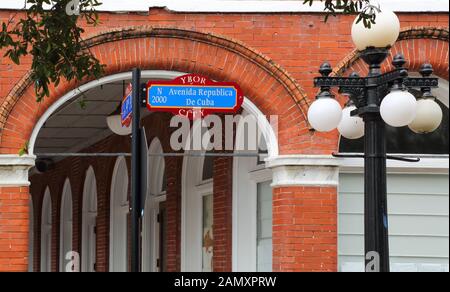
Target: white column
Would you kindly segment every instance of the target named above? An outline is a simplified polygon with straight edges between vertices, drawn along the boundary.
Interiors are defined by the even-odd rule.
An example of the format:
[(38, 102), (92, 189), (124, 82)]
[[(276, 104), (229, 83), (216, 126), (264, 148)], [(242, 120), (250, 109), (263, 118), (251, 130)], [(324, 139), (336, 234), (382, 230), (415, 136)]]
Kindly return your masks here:
[(323, 187), (328, 186), (338, 186), (339, 180), (339, 160), (331, 156), (317, 155), (283, 155), (268, 160), (266, 163), (266, 167), (272, 169), (273, 173), (273, 179), (272, 188), (282, 187), (311, 186), (319, 186)]
[(22, 156), (16, 155), (0, 155), (0, 187), (10, 187), (29, 186), (30, 184), (28, 174), (29, 169), (35, 165), (35, 161), (36, 157), (27, 155)]

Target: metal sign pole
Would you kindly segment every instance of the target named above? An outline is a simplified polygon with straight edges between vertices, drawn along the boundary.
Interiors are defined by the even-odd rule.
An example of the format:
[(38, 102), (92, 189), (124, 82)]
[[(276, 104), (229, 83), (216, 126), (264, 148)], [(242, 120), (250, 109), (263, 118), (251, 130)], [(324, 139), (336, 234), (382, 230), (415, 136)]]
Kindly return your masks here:
[(140, 220), (141, 184), (142, 169), (141, 164), (141, 140), (140, 117), (141, 101), (140, 90), (141, 86), (140, 85), (141, 73), (140, 69), (134, 68), (132, 76), (133, 91), (132, 96), (133, 103), (132, 116), (132, 155), (131, 192), (131, 237), (131, 272), (140, 272)]

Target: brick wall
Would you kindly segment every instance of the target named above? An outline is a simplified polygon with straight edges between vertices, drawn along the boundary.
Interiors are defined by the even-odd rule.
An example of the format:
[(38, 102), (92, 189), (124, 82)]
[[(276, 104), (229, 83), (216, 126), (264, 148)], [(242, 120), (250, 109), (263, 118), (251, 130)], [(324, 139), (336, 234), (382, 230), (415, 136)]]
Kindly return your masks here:
[(28, 250), (29, 228), (29, 219), (28, 214), (30, 196), (28, 187), (0, 187), (0, 272), (13, 271), (23, 272), (28, 270)]
[(291, 271), (303, 272), (318, 271), (337, 271), (337, 191), (335, 187), (291, 187), (287, 188), (278, 188), (274, 189), (273, 224), (273, 270), (282, 272)]
[[(352, 16), (339, 16), (324, 23), (322, 14), (219, 14), (173, 13), (160, 9), (151, 9), (149, 15), (101, 13), (101, 25), (95, 28), (87, 27), (85, 37), (98, 35), (89, 41), (92, 51), (107, 67), (107, 74), (122, 72), (136, 66), (148, 69), (163, 69), (205, 74), (217, 80), (229, 80), (238, 81), (246, 94), (265, 114), (280, 114), (280, 149), (283, 154), (303, 153), (322, 154), (335, 150), (338, 138), (336, 132), (328, 134), (310, 133), (305, 118), (308, 100), (312, 100), (316, 92), (312, 82), (321, 62), (325, 60), (337, 65), (353, 51), (350, 35)], [(75, 83), (63, 83), (52, 89), (52, 96), (37, 107), (27, 71), (29, 60), (25, 60), (21, 66), (14, 66), (5, 57), (1, 61), (0, 82), (0, 153), (16, 153), (29, 138), (37, 118), (57, 99), (69, 90), (75, 88)], [(429, 14), (399, 14), (403, 28), (423, 26), (431, 28), (445, 27), (448, 32), (448, 15), (440, 13)], [(444, 43), (440, 56), (448, 55), (448, 34), (446, 43), (434, 38), (433, 43)], [(409, 55), (422, 55), (426, 52), (412, 45)], [(12, 12), (0, 11), (0, 19), (7, 19)], [(98, 36), (107, 29), (112, 33)], [(162, 28), (152, 30), (149, 25)], [(122, 41), (124, 35), (132, 39)], [(122, 32), (125, 27), (131, 27)]]
[(213, 269), (217, 272), (226, 272), (232, 270), (232, 191), (233, 185), (232, 181), (233, 175), (233, 158), (227, 157), (219, 157), (215, 159), (214, 166), (214, 221), (213, 225), (214, 243)]
[[(311, 63), (319, 64), (324, 59), (334, 62), (340, 61), (343, 57), (353, 49), (350, 39), (350, 32), (352, 17), (339, 16), (335, 18), (330, 18), (328, 23), (323, 22), (323, 14), (294, 13), (261, 14), (233, 14), (173, 13), (160, 9), (151, 9), (148, 15), (132, 13), (121, 14), (107, 13), (101, 13), (100, 18), (102, 25), (96, 28), (87, 27), (86, 35), (91, 35), (106, 28), (114, 28), (138, 25), (153, 25), (183, 28), (216, 33), (234, 38), (243, 42), (265, 54), (287, 69), (298, 80), (305, 86), (311, 82), (308, 76), (317, 71), (311, 69)], [(1, 75), (0, 82), (0, 104), (12, 88), (27, 71), (30, 65), (30, 60), (26, 59), (21, 66), (14, 66), (4, 57), (0, 62)], [(444, 13), (400, 13), (399, 16), (403, 27), (425, 26), (432, 27), (448, 27), (448, 15)], [(0, 14), (0, 22), (6, 21), (17, 12), (2, 10)], [(334, 53), (330, 53), (330, 48), (337, 49)], [(298, 59), (300, 55), (305, 57)]]
[[(128, 71), (136, 65), (144, 69), (171, 70), (204, 74), (214, 79), (240, 82), (246, 96), (265, 114), (279, 114), (279, 144), (281, 154), (328, 154), (337, 149), (338, 133), (315, 133), (310, 131), (305, 117), (308, 105), (316, 93), (312, 81), (321, 62), (329, 60), (343, 75), (350, 66), (365, 74), (354, 52), (350, 36), (351, 16), (339, 16), (324, 23), (322, 14), (293, 13), (259, 14), (221, 14), (173, 13), (160, 9), (151, 9), (148, 15), (130, 13), (124, 14), (101, 13), (101, 25), (95, 28), (87, 27), (85, 37), (94, 55), (107, 65), (106, 74)], [(274, 211), (274, 270), (336, 270), (336, 245), (328, 244), (336, 239), (335, 223), (336, 193), (334, 189), (287, 188), (275, 190)], [(42, 196), (46, 186), (50, 185), (53, 207), (52, 270), (58, 270), (60, 197), (65, 179), (69, 176), (72, 186), (74, 213), (74, 248), (79, 250), (81, 246), (81, 223), (82, 189), (86, 169), (92, 164), (97, 177), (98, 201), (97, 265), (99, 271), (108, 271), (109, 241), (109, 196), (114, 159), (74, 159), (64, 160), (44, 176), (33, 176), (31, 190), (35, 204), (35, 239), (39, 239)], [(51, 90), (52, 96), (37, 105), (29, 77), (30, 59), (26, 57), (18, 67), (4, 57), (0, 61), (0, 154), (16, 154), (29, 139), (38, 118), (58, 99), (79, 84), (64, 82)], [(392, 52), (403, 51), (414, 70), (423, 61), (433, 62), (439, 76), (448, 80), (448, 15), (443, 13), (399, 14), (404, 33)], [(14, 245), (24, 247), (26, 241), (24, 224), (29, 212), (15, 194), (23, 195), (27, 188), (1, 188), (0, 193), (0, 221), (5, 216), (18, 216), (24, 221), (5, 221), (0, 227), (0, 268), (25, 269), (26, 260), (20, 252), (11, 254), (10, 250)], [(166, 159), (168, 182), (168, 210), (169, 216), (168, 245), (169, 249), (168, 268), (173, 271), (180, 269), (181, 207), (181, 158)], [(230, 210), (215, 204), (215, 233), (217, 244), (214, 266), (218, 271), (230, 269)], [(227, 159), (216, 161), (215, 198), (226, 206), (230, 205), (231, 184), (224, 183), (229, 174), (218, 170), (232, 165)], [(118, 137), (112, 137), (85, 151), (129, 152), (129, 140)], [(147, 137), (158, 136), (167, 152), (167, 126), (163, 120), (153, 121), (156, 134), (148, 130)], [(35, 270), (39, 269), (39, 240), (35, 240)], [(16, 12), (1, 10), (0, 21), (5, 21)], [(326, 204), (318, 206), (312, 195), (321, 197)], [(298, 211), (309, 205), (318, 212)], [(310, 225), (311, 221), (325, 223)], [(16, 199), (19, 207), (5, 204), (15, 204)], [(313, 245), (320, 249), (309, 250)]]
[(183, 158), (172, 158), (167, 160), (166, 166), (167, 184), (168, 182), (167, 191), (167, 199), (166, 204), (168, 220), (167, 223), (168, 230), (167, 231), (167, 271), (172, 272), (181, 271), (181, 178), (181, 173)]

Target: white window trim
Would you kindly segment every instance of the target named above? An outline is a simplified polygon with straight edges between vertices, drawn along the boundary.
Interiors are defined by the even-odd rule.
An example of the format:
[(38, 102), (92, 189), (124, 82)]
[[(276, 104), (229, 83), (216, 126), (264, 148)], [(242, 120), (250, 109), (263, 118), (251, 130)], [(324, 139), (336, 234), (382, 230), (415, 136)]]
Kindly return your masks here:
[[(96, 261), (96, 251), (92, 260), (88, 258), (89, 253), (88, 252), (91, 247), (91, 243), (88, 242), (90, 233), (89, 225), (96, 225), (97, 211), (97, 195), (96, 180), (95, 173), (92, 167), (89, 167), (88, 172), (87, 170), (83, 192), (82, 226), (82, 272), (88, 272), (93, 271), (93, 267), (87, 264), (92, 262), (95, 263)], [(92, 209), (91, 203), (93, 199), (96, 201), (94, 201), (95, 213)], [(96, 242), (93, 242), (94, 246), (96, 247)], [(91, 198), (92, 195), (96, 198)], [(96, 236), (94, 236), (95, 241)]]
[[(101, 11), (120, 12), (148, 12), (150, 7), (165, 7), (169, 10), (176, 12), (259, 12), (263, 13), (272, 12), (323, 12), (323, 3), (314, 3), (313, 6), (303, 5), (303, 1), (276, 1), (270, 0), (262, 1), (248, 0), (244, 1), (228, 0), (193, 0), (189, 1), (181, 0), (130, 0), (125, 2), (121, 2), (114, 0), (103, 0), (103, 4), (97, 9)], [(408, 6), (404, 1), (396, 0), (378, 0), (382, 6), (394, 11), (401, 12), (447, 12), (450, 6), (446, 0), (429, 0), (425, 1), (417, 0), (408, 0)], [(0, 9), (23, 9), (23, 3), (16, 0), (1, 0)]]
[[(148, 170), (147, 194), (151, 196), (157, 196), (161, 195), (162, 191), (162, 185), (164, 177), (165, 165), (165, 158), (162, 156), (152, 156), (148, 158), (147, 168)], [(161, 142), (158, 138), (154, 138), (147, 152), (149, 154), (163, 154), (163, 150)]]
[[(273, 173), (271, 169), (267, 168), (267, 164), (258, 165), (258, 158), (254, 157), (235, 157), (233, 163), (233, 180), (232, 215), (232, 270), (235, 272), (253, 272), (257, 271), (257, 260), (258, 204), (258, 183), (273, 182)], [(242, 145), (242, 139), (246, 139), (246, 131), (238, 124), (235, 144)], [(259, 130), (264, 131), (264, 125), (259, 123)], [(263, 139), (260, 143), (266, 142), (268, 136), (264, 135)], [(255, 114), (244, 110), (243, 115)], [(274, 155), (269, 155), (269, 159), (274, 159)], [(245, 122), (242, 119), (241, 123)]]
[(160, 204), (166, 201), (167, 197), (165, 193), (158, 196), (147, 197), (145, 209), (144, 223), (142, 236), (143, 238), (143, 250), (142, 254), (143, 260), (143, 272), (158, 272), (157, 261), (158, 260), (161, 246), (159, 245), (160, 241), (160, 229), (158, 221), (158, 215), (160, 212)]
[[(202, 235), (203, 216), (202, 199), (203, 197), (214, 193), (213, 179), (202, 181), (203, 168), (205, 157), (194, 157), (186, 156), (183, 163), (182, 181), (182, 221), (181, 244), (181, 272), (201, 272), (203, 264), (202, 251), (203, 244), (202, 243), (203, 233)], [(191, 171), (195, 169), (198, 171)]]
[[(51, 272), (51, 257), (52, 239), (51, 241), (52, 235), (52, 200), (49, 187), (48, 186), (45, 192), (42, 206), (41, 219), (41, 238), (40, 271), (43, 272)], [(50, 222), (47, 221), (48, 218), (50, 218)], [(50, 241), (47, 240), (50, 236)]]
[[(72, 193), (70, 181), (67, 177), (64, 185), (62, 195), (60, 210), (60, 233), (59, 243), (60, 247), (59, 264), (59, 268), (60, 272), (66, 272), (66, 253), (65, 251), (66, 247), (68, 252), (72, 251), (72, 242), (73, 234), (72, 236), (73, 226), (73, 209)], [(65, 233), (68, 229), (70, 232), (67, 238)]]
[[(200, 213), (199, 211), (200, 217), (200, 241), (199, 250), (201, 251), (199, 259), (200, 261), (200, 271), (203, 272), (203, 243), (204, 237), (203, 230), (204, 232), (203, 225), (204, 215), (203, 208), (204, 210), (203, 201), (204, 203), (203, 198), (207, 196), (212, 196), (214, 197), (213, 182), (212, 180), (208, 180), (211, 182), (205, 182), (204, 184), (197, 186), (196, 190), (198, 195), (200, 199)], [(211, 267), (211, 272), (215, 271), (214, 270), (214, 266)], [(213, 211), (214, 209), (214, 198), (213, 199)], [(214, 221), (214, 216), (213, 219)]]
[(235, 157), (233, 165), (233, 194), (232, 237), (232, 268), (233, 272), (253, 272), (257, 271), (257, 202), (258, 183), (262, 183), (272, 181), (272, 170), (264, 168), (264, 164), (256, 167), (257, 163), (257, 158), (249, 158)]
[[(167, 200), (166, 192), (162, 190), (162, 185), (165, 173), (165, 164), (164, 157), (157, 157), (153, 156), (148, 158), (148, 163), (147, 167), (148, 171), (148, 183), (144, 213), (142, 234), (143, 242), (142, 263), (144, 272), (158, 272), (157, 262), (160, 251), (160, 225), (158, 222), (158, 215), (160, 212), (160, 204)], [(163, 154), (162, 144), (158, 138), (154, 138), (148, 150), (148, 154)]]
[[(127, 201), (122, 202), (117, 211), (114, 205), (115, 201), (115, 197), (116, 193), (115, 186), (116, 186), (115, 181), (119, 179), (125, 179), (123, 178), (118, 178), (119, 166), (124, 165), (128, 176), (128, 171), (126, 168), (126, 161), (124, 157), (119, 157), (116, 162), (112, 178), (110, 206), (110, 223), (109, 260), (109, 270), (113, 272), (115, 264), (119, 261), (119, 262), (120, 266), (124, 266), (126, 271), (128, 268), (128, 260), (124, 263), (120, 262), (122, 259), (115, 258), (114, 253), (114, 249), (125, 250), (125, 254), (129, 255), (128, 254), (127, 249), (127, 240), (125, 240), (125, 245), (121, 239), (119, 242), (114, 242), (114, 229), (115, 221), (114, 219), (118, 210), (121, 214), (126, 216), (129, 212), (129, 202)], [(121, 229), (120, 235), (128, 238), (127, 235), (128, 228), (125, 228), (125, 231)], [(126, 221), (124, 226), (127, 227), (127, 219)], [(129, 183), (128, 177), (125, 180)]]

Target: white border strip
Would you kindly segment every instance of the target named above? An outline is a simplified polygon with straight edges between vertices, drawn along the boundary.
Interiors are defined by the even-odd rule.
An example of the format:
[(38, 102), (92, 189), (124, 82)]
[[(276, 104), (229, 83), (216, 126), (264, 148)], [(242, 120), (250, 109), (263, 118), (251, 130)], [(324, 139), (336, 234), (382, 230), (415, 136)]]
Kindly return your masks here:
[[(188, 1), (184, 0), (130, 0), (126, 1), (108, 0), (102, 0), (104, 4), (97, 10), (113, 12), (148, 12), (150, 7), (165, 7), (169, 10), (176, 12), (203, 12), (246, 13), (257, 12), (255, 13), (310, 12), (323, 12), (324, 4), (319, 2), (310, 7), (309, 5), (303, 5), (303, 1), (279, 1), (269, 0), (251, 1), (243, 0), (239, 1), (233, 0), (192, 0)], [(381, 6), (397, 12), (449, 12), (449, 2), (445, 0), (378, 0)], [(0, 9), (23, 9), (23, 1), (13, 0), (1, 0)]]
[[(336, 187), (339, 183), (338, 178), (339, 173), (364, 173), (364, 160), (361, 158), (335, 158), (331, 156), (319, 155), (280, 155), (280, 156), (272, 158), (266, 160), (266, 167), (273, 169), (273, 187), (314, 185), (319, 186), (327, 185)], [(449, 175), (449, 159), (448, 155), (405, 155), (398, 156), (415, 157), (420, 157), (421, 161), (417, 163), (387, 160), (388, 174), (412, 174)]]
[[(407, 162), (388, 160), (387, 163), (387, 170), (389, 174), (418, 174), (416, 173), (424, 174), (449, 175), (449, 158), (444, 155), (441, 157), (422, 157), (420, 162), (415, 163), (411, 162)], [(364, 163), (363, 159), (347, 158), (338, 159), (340, 166), (340, 173), (363, 173), (364, 169)]]
[[(303, 167), (307, 166), (312, 167), (339, 167), (341, 172), (347, 172), (364, 171), (364, 160), (361, 158), (335, 158), (331, 156), (323, 155), (279, 155), (279, 156), (267, 159), (266, 164), (266, 168), (289, 167)], [(419, 157), (421, 162), (407, 162), (391, 160), (387, 160), (388, 173), (422, 173), (449, 174), (449, 155), (433, 155), (419, 154), (415, 155), (411, 154), (395, 154), (395, 155), (404, 157), (413, 158)], [(350, 154), (363, 154), (359, 153), (347, 153)]]

